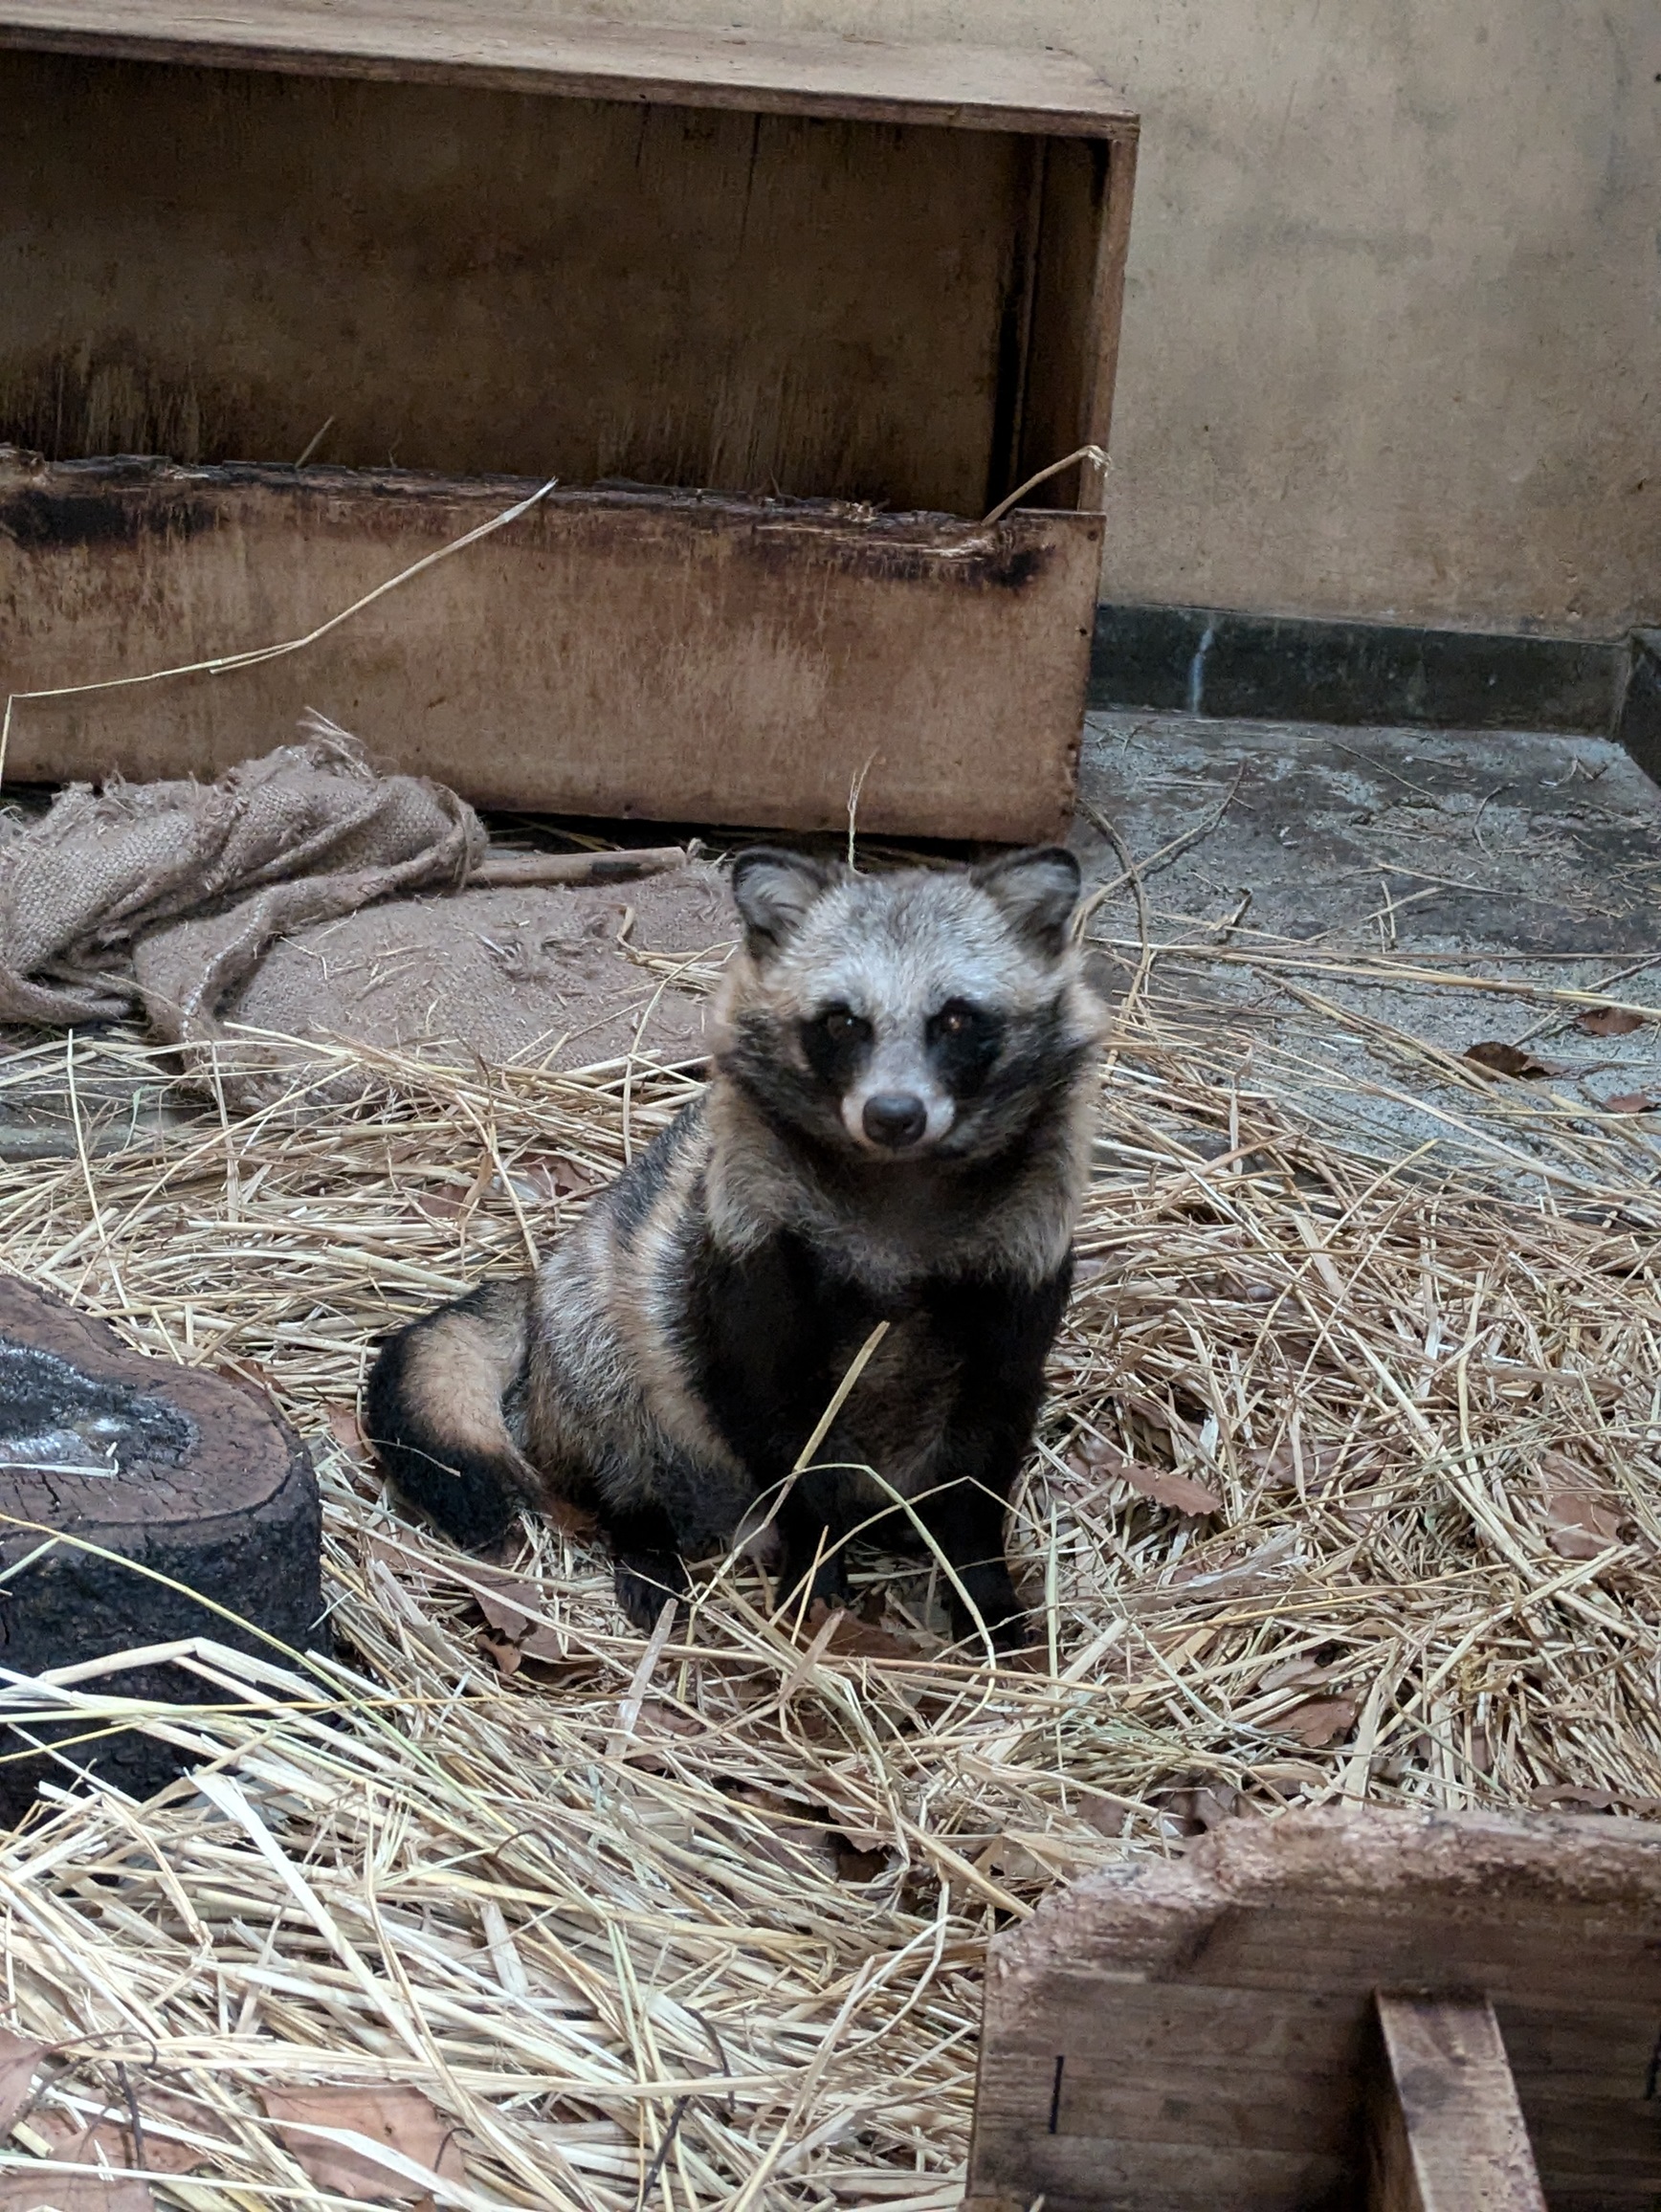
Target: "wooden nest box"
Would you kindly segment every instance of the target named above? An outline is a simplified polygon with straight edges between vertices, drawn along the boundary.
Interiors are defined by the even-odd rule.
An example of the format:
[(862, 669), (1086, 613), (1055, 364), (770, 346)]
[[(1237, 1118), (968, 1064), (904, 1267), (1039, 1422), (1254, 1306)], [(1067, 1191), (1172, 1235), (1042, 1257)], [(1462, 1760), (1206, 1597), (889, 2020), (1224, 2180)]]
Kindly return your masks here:
[(393, 5), (388, 0), (0, 0), (0, 588), (8, 693), (122, 677), (295, 638), (556, 475), (561, 486), (516, 522), (389, 594), (302, 652), (236, 672), (18, 704), (8, 777), (210, 775), (287, 737), (307, 704), (360, 733), (380, 758), (501, 807), (808, 829), (839, 827), (861, 770), (864, 829), (1004, 841), (1055, 835), (1069, 818), (1101, 550), (1101, 471), (1078, 464), (988, 527), (981, 520), (1036, 471), (1108, 433), (1137, 121), (1082, 63), (1063, 55), (562, 24), (523, 0)]
[(1115, 1866), (1050, 1896), (1028, 1923), (992, 1942), (965, 2212), (1654, 2212), (1661, 2189), (1661, 1826), (1633, 1821), (1345, 1806), (1227, 1823), (1175, 1862)]

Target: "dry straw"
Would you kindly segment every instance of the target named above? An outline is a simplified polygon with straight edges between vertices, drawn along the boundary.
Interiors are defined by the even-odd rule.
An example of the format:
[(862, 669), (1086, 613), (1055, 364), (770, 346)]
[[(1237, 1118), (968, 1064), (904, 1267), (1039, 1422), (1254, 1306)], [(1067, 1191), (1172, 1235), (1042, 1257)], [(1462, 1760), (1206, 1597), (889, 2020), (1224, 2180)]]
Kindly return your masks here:
[[(5, 1264), (108, 1316), (136, 1345), (263, 1382), (315, 1449), (325, 1494), (334, 1658), (252, 1660), (202, 1644), (177, 1658), (218, 1700), (144, 1716), (199, 1767), (150, 1805), (61, 1793), (0, 1852), (9, 2022), (53, 2046), (14, 2156), (64, 2147), (89, 2117), (190, 2212), (324, 2201), (268, 2109), (283, 2090), (398, 2084), (437, 2107), (460, 2162), (384, 2164), (387, 2191), (460, 2207), (895, 2206), (947, 2212), (962, 2187), (985, 1941), (1063, 1880), (1126, 1853), (1175, 1849), (1198, 1825), (1340, 1797), (1457, 1806), (1547, 1803), (1649, 1813), (1661, 1802), (1655, 1703), (1661, 1646), (1661, 1379), (1651, 1199), (1607, 1129), (1530, 1101), (1492, 1143), (1525, 1146), (1533, 1180), (1346, 1154), (1239, 1079), (1144, 992), (1117, 1043), (1081, 1247), (1084, 1267), (1012, 1531), (1036, 1625), (1034, 1665), (997, 1672), (944, 1646), (927, 1562), (859, 1559), (860, 1621), (789, 1627), (748, 1570), (717, 1576), (688, 1626), (628, 1633), (596, 1550), (551, 1525), (529, 1529), (510, 1571), (485, 1569), (396, 1517), (358, 1449), (351, 1417), (371, 1336), (551, 1241), (592, 1187), (692, 1093), (691, 1077), (634, 1061), (575, 1076), (356, 1058), (371, 1095), (324, 1114), (298, 1095), (247, 1119), (187, 1115), (117, 1147), (119, 1102), (163, 1078), (147, 1051), (119, 1036), (14, 1053), (0, 1083), (15, 1095), (75, 1081), (76, 1154), (0, 1170)], [(13, 1708), (77, 1714), (89, 1733), (128, 1715), (97, 1676), (11, 1693)]]

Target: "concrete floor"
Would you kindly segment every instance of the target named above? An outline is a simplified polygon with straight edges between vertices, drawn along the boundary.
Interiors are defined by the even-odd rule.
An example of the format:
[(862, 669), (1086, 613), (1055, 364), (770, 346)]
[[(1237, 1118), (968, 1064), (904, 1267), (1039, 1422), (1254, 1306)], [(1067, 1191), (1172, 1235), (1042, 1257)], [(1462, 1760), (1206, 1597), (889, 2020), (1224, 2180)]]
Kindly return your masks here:
[[(1157, 956), (1146, 989), (1153, 1013), (1192, 1039), (1212, 1038), (1219, 1065), (1366, 1149), (1512, 1158), (1538, 1149), (1528, 1124), (1585, 1129), (1628, 1159), (1627, 1174), (1649, 1181), (1661, 1169), (1661, 1115), (1605, 1111), (1608, 1099), (1661, 1098), (1661, 791), (1612, 743), (1516, 733), (1431, 732), (1200, 720), (1173, 715), (1113, 713), (1089, 718), (1075, 846), (1098, 883), (1124, 874), (1104, 821), (1140, 866)], [(1122, 987), (1141, 953), (1137, 905), (1128, 887), (1104, 901), (1093, 931), (1109, 944), (1101, 980)], [(1658, 1015), (1623, 1034), (1587, 1034), (1561, 991), (1603, 991)], [(1517, 1044), (1543, 1071), (1525, 1079), (1483, 1074), (1462, 1059), (1473, 1044)]]
[[(1218, 1077), (1276, 1095), (1294, 1115), (1382, 1160), (1419, 1150), (1426, 1172), (1453, 1156), (1513, 1178), (1570, 1136), (1591, 1148), (1596, 1186), (1661, 1184), (1661, 1114), (1605, 1112), (1606, 1100), (1661, 1101), (1661, 792), (1612, 744), (1519, 733), (1437, 733), (1213, 720), (1116, 712), (1088, 719), (1075, 844), (1097, 886), (1125, 877), (1120, 850), (1138, 864), (1153, 957), (1141, 997), (1158, 1029), (1198, 1050)], [(0, 1091), (0, 1157), (60, 1156), (77, 1148), (62, 1082), (61, 1048), (42, 1040), (41, 1084), (14, 1054)], [(121, 1144), (197, 1109), (166, 1082), (124, 1075), (107, 1063), (88, 1070), (80, 1107), (97, 1149)], [(1098, 980), (1121, 993), (1143, 958), (1134, 888), (1121, 879), (1093, 920)], [(1587, 1034), (1559, 992), (1602, 988), (1657, 1016), (1620, 1035)], [(1481, 1074), (1461, 1058), (1471, 1045), (1498, 1041), (1522, 1047), (1543, 1071), (1525, 1080)]]

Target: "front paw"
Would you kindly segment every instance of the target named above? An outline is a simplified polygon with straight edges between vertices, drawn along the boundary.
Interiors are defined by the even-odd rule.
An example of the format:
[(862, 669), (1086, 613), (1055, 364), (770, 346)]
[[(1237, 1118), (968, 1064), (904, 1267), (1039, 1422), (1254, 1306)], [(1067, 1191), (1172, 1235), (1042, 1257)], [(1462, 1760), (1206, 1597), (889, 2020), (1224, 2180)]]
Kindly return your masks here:
[(649, 1633), (655, 1627), (666, 1601), (685, 1599), (691, 1584), (684, 1564), (678, 1556), (668, 1552), (638, 1552), (619, 1555), (614, 1562), (614, 1585), (618, 1602), (631, 1624), (642, 1633)]
[(966, 1572), (962, 1577), (973, 1608), (972, 1612), (954, 1588), (947, 1596), (954, 1632), (959, 1642), (984, 1653), (986, 1635), (999, 1657), (1013, 1658), (1030, 1648), (1032, 1640), (1026, 1612), (1006, 1572)]
[(801, 1561), (791, 1570), (787, 1569), (784, 1581), (783, 1609), (793, 1616), (799, 1610), (808, 1618), (816, 1607), (823, 1609), (820, 1615), (851, 1608), (852, 1597), (840, 1550), (814, 1562)]

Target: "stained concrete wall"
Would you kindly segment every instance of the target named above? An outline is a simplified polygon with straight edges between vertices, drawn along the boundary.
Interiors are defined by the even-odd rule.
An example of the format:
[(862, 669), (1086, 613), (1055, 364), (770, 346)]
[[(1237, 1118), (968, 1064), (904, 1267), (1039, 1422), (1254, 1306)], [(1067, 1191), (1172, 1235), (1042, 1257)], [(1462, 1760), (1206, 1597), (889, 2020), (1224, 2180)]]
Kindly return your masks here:
[(1661, 613), (1661, 9), (1654, 0), (605, 0), (594, 14), (1073, 49), (1141, 105), (1144, 131), (1118, 386), (1105, 593), (1118, 599), (1606, 635)]

